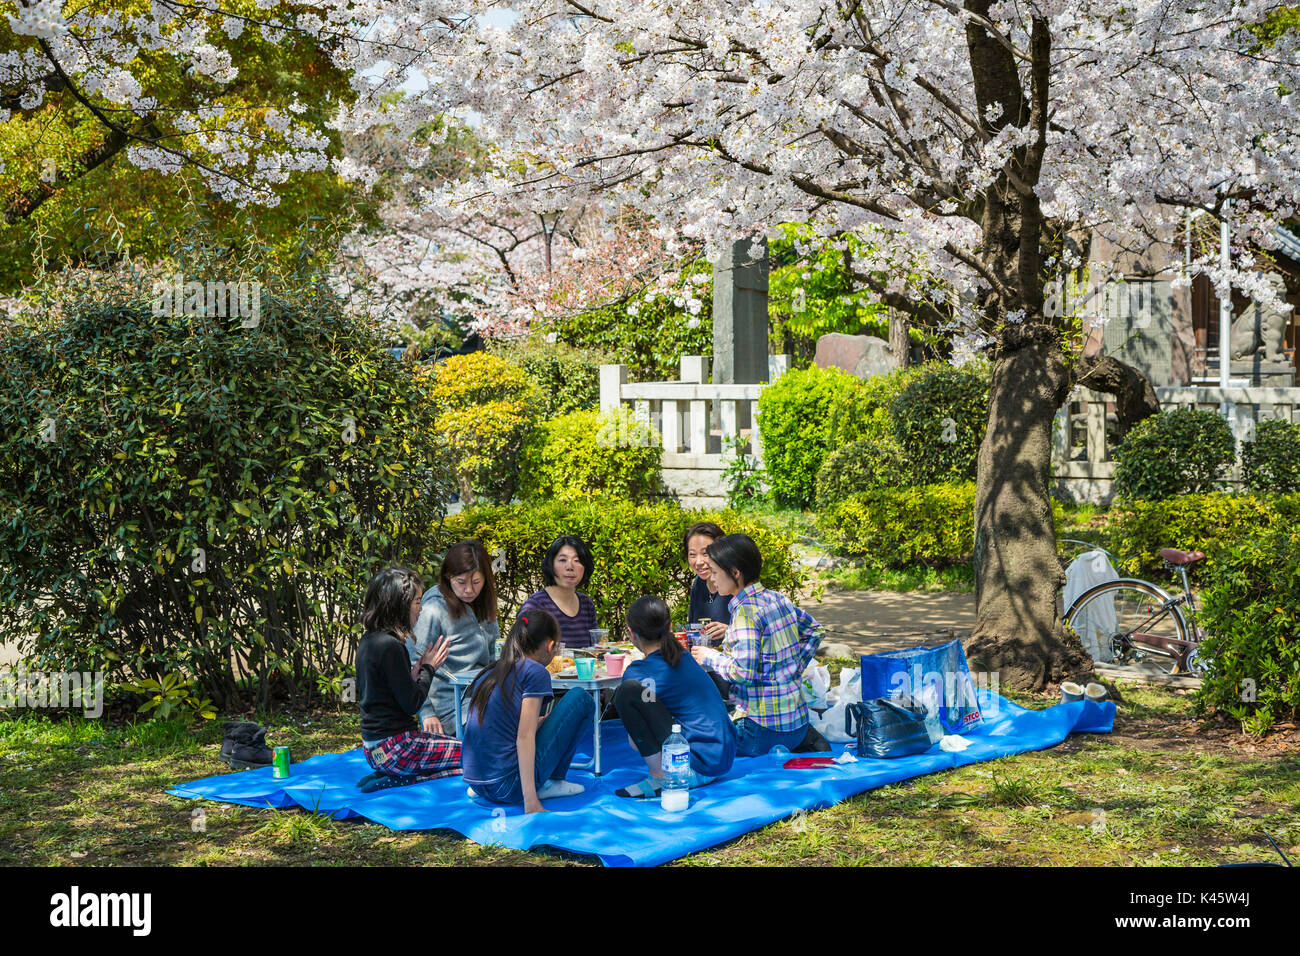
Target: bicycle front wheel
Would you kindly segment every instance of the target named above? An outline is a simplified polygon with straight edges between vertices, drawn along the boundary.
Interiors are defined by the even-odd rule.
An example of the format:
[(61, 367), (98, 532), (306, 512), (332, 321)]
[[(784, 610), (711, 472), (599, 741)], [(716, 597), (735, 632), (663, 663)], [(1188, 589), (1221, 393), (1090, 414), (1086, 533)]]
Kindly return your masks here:
[(1154, 663), (1168, 673), (1176, 673), (1189, 629), (1180, 609), (1168, 593), (1153, 584), (1137, 579), (1120, 579), (1098, 585), (1082, 593), (1064, 615), (1064, 623), (1074, 629), (1095, 661), (1101, 663)]

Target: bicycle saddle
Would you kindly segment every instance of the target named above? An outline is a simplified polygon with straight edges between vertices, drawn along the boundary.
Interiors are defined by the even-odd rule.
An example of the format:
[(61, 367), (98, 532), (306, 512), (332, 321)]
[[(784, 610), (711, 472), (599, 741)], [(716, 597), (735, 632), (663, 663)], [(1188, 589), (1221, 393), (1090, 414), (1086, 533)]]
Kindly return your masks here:
[(1199, 551), (1185, 551), (1169, 548), (1159, 550), (1160, 557), (1168, 563), (1176, 567), (1182, 567), (1189, 566), (1201, 560), (1205, 557), (1204, 553)]

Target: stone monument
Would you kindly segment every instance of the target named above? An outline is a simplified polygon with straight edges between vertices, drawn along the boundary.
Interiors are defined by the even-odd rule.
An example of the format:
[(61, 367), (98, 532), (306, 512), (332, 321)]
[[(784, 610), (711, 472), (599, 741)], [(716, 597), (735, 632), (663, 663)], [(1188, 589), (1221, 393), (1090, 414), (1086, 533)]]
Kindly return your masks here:
[(818, 337), (814, 363), (819, 368), (839, 368), (863, 379), (888, 373), (898, 368), (900, 363), (889, 343), (875, 336), (831, 333)]
[(760, 251), (756, 258), (750, 255), (751, 239), (743, 239), (729, 245), (713, 267), (713, 383), (745, 384), (769, 381), (768, 340), (769, 330), (767, 304), (769, 267), (766, 242), (760, 238), (758, 244)]

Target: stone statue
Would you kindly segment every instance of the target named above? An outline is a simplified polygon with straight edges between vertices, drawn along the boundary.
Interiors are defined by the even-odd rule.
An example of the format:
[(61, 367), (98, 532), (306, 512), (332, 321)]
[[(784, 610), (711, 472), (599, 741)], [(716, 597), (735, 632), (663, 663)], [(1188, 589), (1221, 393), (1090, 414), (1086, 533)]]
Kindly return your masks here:
[[(1281, 307), (1263, 307), (1257, 302), (1252, 302), (1236, 316), (1231, 325), (1231, 356), (1233, 360), (1248, 358), (1262, 352), (1262, 361), (1266, 363), (1286, 362), (1287, 358), (1283, 351), (1285, 344), (1285, 331), (1290, 322), (1291, 306), (1283, 301)], [(1280, 301), (1285, 299), (1285, 286), (1281, 277), (1275, 273), (1270, 273), (1267, 278)]]

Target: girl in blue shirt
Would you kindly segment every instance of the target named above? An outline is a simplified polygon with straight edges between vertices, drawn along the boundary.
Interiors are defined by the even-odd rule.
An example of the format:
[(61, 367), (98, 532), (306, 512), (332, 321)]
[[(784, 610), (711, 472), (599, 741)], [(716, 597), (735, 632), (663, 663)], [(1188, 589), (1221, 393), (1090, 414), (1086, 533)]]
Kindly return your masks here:
[(501, 660), (478, 676), (471, 687), (462, 753), (463, 775), (473, 794), (499, 804), (523, 804), (526, 813), (543, 812), (542, 799), (581, 794), (585, 787), (565, 780), (584, 727), (593, 720), (594, 705), (589, 695), (580, 691), (563, 694), (547, 716), (542, 715), (543, 705), (553, 698), (551, 675), (546, 667), (562, 644), (559, 624), (550, 613), (533, 609), (518, 618), (507, 637)]
[(633, 603), (627, 615), (627, 635), (646, 658), (631, 663), (615, 695), (615, 703), (633, 746), (646, 762), (648, 775), (637, 784), (615, 791), (621, 797), (650, 797), (658, 795), (663, 786), (661, 749), (674, 723), (679, 724), (691, 750), (691, 788), (706, 785), (731, 769), (737, 750), (737, 735), (723, 701), (706, 671), (683, 651), (673, 635), (669, 608), (661, 598), (645, 595)]

